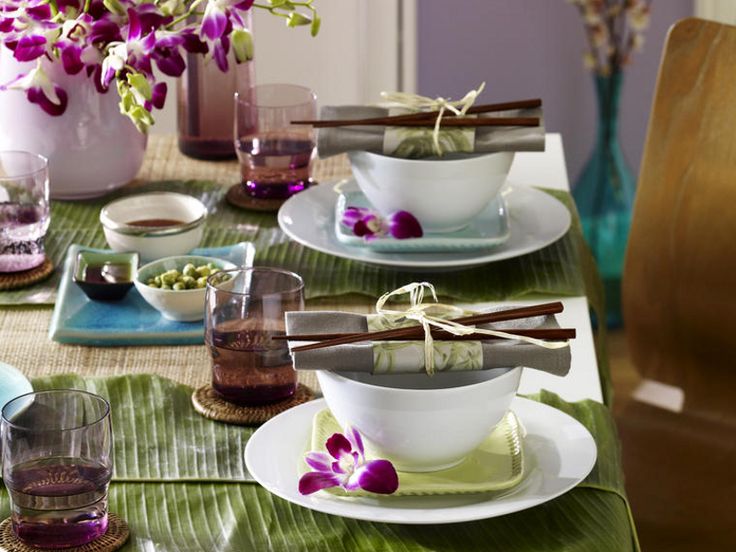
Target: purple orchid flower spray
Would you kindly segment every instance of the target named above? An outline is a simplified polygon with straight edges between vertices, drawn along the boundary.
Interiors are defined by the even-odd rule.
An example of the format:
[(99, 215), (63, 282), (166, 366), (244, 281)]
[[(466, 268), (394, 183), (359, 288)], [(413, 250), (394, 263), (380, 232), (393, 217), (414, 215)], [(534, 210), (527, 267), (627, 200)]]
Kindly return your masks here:
[(313, 471), (307, 472), (300, 478), (298, 487), (301, 494), (308, 495), (327, 488), (340, 487), (348, 491), (355, 491), (360, 489), (377, 494), (392, 494), (399, 488), (398, 474), (390, 461), (384, 459), (366, 460), (363, 442), (360, 434), (355, 428), (348, 428), (344, 434), (335, 433), (325, 443), (326, 452), (311, 451), (306, 454), (305, 461)]
[(160, 81), (162, 75), (178, 77), (186, 70), (186, 53), (206, 56), (223, 71), (228, 71), (228, 57), (231, 51), (237, 63), (243, 63), (253, 57), (253, 40), (246, 23), (245, 13), (257, 7), (284, 19), (288, 27), (310, 26), (312, 35), (317, 34), (321, 23), (312, 0), (272, 0), (257, 4), (252, 0), (3, 0), (0, 4), (0, 40), (18, 62), (33, 62), (33, 67), (9, 82), (0, 83), (0, 91), (17, 90), (24, 91), (28, 99), (53, 117), (65, 113), (71, 90), (65, 90), (50, 79), (42, 65), (44, 61), (59, 62), (68, 75), (82, 74), (93, 80), (98, 93), (107, 93), (110, 88), (115, 88), (120, 98), (120, 111), (131, 119), (143, 133), (154, 123), (152, 112), (163, 107), (166, 100), (166, 84)]

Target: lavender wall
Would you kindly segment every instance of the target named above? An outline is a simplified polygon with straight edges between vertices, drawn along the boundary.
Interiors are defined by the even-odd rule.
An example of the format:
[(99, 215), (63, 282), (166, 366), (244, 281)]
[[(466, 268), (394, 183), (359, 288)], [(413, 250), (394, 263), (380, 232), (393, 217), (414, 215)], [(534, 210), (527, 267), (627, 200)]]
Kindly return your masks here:
[[(578, 11), (564, 0), (418, 0), (418, 92), (425, 95), (457, 98), (486, 80), (486, 90), (481, 99), (485, 101), (499, 101), (541, 96), (544, 102), (547, 129), (563, 135), (570, 178), (574, 183), (590, 150), (595, 128), (594, 90), (590, 73), (583, 68), (581, 56), (586, 41)], [(693, 13), (693, 0), (654, 0), (651, 26), (647, 31), (644, 51), (636, 55), (632, 65), (628, 66), (622, 97), (621, 138), (625, 153), (632, 168), (637, 175), (661, 52), (667, 30), (672, 23)]]

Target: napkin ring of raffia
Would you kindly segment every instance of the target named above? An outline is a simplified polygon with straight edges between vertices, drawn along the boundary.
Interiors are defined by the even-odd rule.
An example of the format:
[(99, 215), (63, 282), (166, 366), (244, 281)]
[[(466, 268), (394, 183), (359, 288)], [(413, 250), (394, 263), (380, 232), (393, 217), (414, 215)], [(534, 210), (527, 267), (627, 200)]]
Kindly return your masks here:
[[(124, 519), (113, 513), (108, 513), (108, 527), (106, 533), (93, 541), (80, 546), (62, 549), (66, 552), (112, 552), (120, 549), (128, 541), (130, 534), (129, 526)], [(17, 537), (13, 531), (11, 518), (8, 518), (0, 523), (0, 552), (38, 552), (39, 548), (28, 545), (24, 543)]]
[(279, 402), (257, 406), (241, 406), (226, 401), (218, 396), (210, 384), (204, 385), (193, 392), (191, 400), (196, 411), (206, 418), (226, 423), (238, 425), (258, 425), (264, 423), (279, 414), (289, 409), (314, 399), (315, 395), (312, 389), (300, 383), (292, 396)]

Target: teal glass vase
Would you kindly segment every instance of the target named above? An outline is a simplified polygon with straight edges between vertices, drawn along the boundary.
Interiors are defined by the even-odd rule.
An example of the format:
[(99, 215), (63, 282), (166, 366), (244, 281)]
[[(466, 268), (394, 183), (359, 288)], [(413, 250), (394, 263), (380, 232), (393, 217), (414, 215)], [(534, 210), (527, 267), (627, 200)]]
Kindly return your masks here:
[(606, 322), (610, 328), (622, 325), (621, 306), (621, 279), (635, 190), (635, 180), (625, 160), (618, 137), (618, 116), (623, 73), (617, 70), (608, 76), (595, 76), (598, 110), (598, 123), (596, 143), (591, 155), (574, 187), (573, 193), (581, 219), (584, 236), (594, 255), (603, 281), (606, 295)]

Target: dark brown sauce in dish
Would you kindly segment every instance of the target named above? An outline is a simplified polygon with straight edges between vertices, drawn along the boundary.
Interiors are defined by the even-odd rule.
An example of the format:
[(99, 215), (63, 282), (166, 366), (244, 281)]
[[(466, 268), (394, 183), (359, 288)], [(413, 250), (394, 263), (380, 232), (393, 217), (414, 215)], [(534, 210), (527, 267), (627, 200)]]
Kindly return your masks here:
[(84, 271), (83, 279), (85, 282), (97, 284), (109, 284), (130, 282), (132, 279), (131, 268), (129, 264), (105, 263), (106, 264), (95, 266), (87, 266)]
[(144, 219), (128, 222), (127, 224), (131, 226), (146, 227), (170, 227), (182, 225), (186, 223), (183, 221), (171, 219), (153, 219)]

